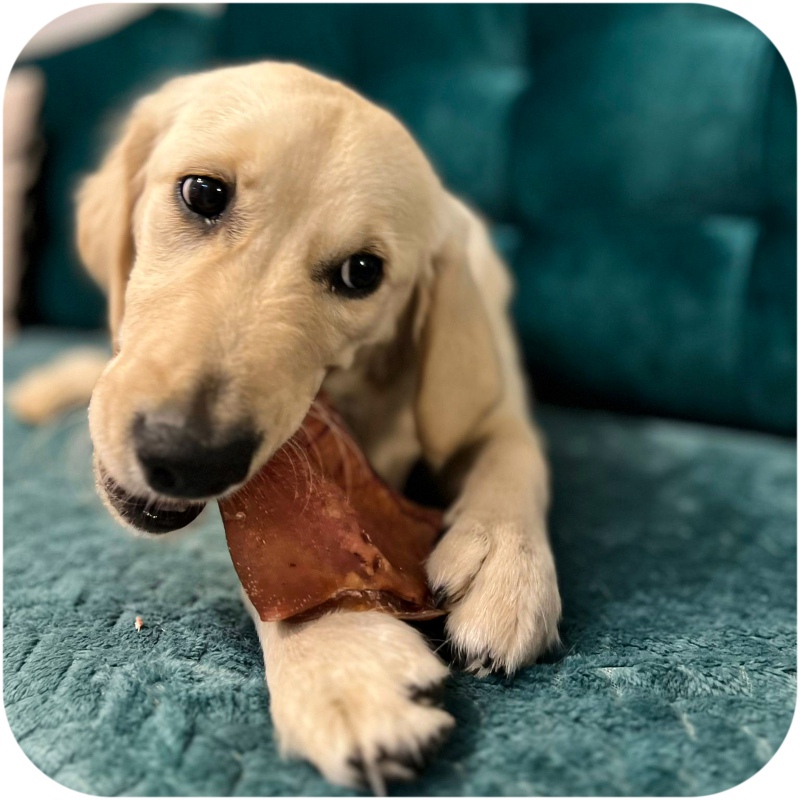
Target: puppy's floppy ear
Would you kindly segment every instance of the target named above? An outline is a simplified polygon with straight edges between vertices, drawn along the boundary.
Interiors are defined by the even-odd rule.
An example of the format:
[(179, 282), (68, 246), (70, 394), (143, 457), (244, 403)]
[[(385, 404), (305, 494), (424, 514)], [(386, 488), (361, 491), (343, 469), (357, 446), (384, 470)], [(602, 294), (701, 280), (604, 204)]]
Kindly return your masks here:
[(478, 424), (499, 401), (502, 393), (501, 367), (488, 316), (470, 267), (468, 242), (470, 222), (457, 202), (448, 197), (448, 232), (432, 258), (432, 276), (426, 300), (421, 304), (420, 359), (415, 407), (417, 429), (425, 457), (434, 468), (439, 468), (462, 447), (470, 444)]
[(160, 104), (154, 95), (140, 100), (130, 114), (121, 136), (106, 156), (97, 171), (84, 181), (77, 194), (77, 242), (79, 254), (88, 272), (106, 293), (108, 298), (109, 323), (115, 350), (124, 307), (124, 294), (135, 253), (132, 225), (134, 208), (144, 185), (144, 168), (156, 139), (164, 124), (158, 113)]

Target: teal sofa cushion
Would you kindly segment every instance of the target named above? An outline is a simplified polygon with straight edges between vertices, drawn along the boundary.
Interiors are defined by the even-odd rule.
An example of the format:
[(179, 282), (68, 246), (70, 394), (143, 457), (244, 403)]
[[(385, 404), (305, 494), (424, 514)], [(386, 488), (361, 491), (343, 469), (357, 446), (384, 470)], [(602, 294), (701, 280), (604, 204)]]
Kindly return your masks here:
[(566, 215), (531, 230), (511, 252), (518, 282), (514, 314), (542, 395), (568, 403), (603, 405), (641, 411), (668, 412), (688, 418), (784, 432), (793, 431), (796, 418), (796, 277), (793, 226), (761, 226), (754, 218), (709, 216), (696, 221), (608, 220), (592, 215)]
[[(481, 680), (455, 672), (444, 699), (459, 725), (422, 780), (396, 790), (399, 795), (707, 795), (751, 777), (778, 750), (792, 720), (796, 695), (796, 458), (794, 442), (768, 435), (656, 419), (543, 407), (539, 416), (548, 440), (555, 482), (551, 528), (564, 602), (563, 651), (509, 680), (494, 677)], [(166, 541), (137, 538), (118, 528), (93, 492), (85, 411), (39, 431), (26, 429), (6, 415), (4, 491), (4, 699), (8, 721), (23, 751), (44, 773), (72, 789), (99, 795), (344, 795), (305, 764), (280, 762), (274, 745), (259, 643), (241, 602), (218, 515), (211, 509), (199, 525)], [(7, 381), (83, 337), (28, 332), (4, 354)]]
[(513, 152), (515, 197), (521, 213), (532, 220), (575, 209), (599, 210), (610, 216), (624, 214), (693, 218), (710, 214), (764, 215), (780, 214), (793, 218), (795, 190), (795, 150), (787, 145), (795, 140), (796, 120), (791, 79), (781, 56), (759, 30), (730, 12), (701, 5), (623, 6), (606, 24), (568, 29), (542, 53), (532, 53), (534, 78), (520, 106)]
[(512, 197), (522, 244), (512, 259), (519, 286), (515, 315), (537, 385), (546, 397), (559, 401), (681, 416), (792, 434), (796, 427), (796, 104), (789, 71), (774, 47), (760, 31), (736, 15), (710, 6), (677, 4), (600, 7), (582, 17), (537, 6), (533, 19), (532, 82), (519, 102), (512, 140)]

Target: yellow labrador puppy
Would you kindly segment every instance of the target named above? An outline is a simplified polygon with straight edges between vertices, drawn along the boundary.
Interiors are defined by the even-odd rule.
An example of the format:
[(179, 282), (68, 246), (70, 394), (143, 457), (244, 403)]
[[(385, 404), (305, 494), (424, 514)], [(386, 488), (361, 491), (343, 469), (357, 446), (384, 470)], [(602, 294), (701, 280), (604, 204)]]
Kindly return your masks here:
[[(290, 64), (259, 63), (175, 79), (136, 105), (119, 140), (79, 193), (78, 246), (87, 268), (108, 294), (115, 355), (103, 370), (91, 396), (90, 421), (100, 493), (115, 517), (134, 529), (158, 533), (184, 526), (210, 501), (238, 489), (296, 431), (322, 385), (346, 417), (377, 470), (394, 485), (401, 485), (415, 459), (422, 457), (439, 472), (453, 499), (447, 518), (449, 527), (427, 564), (430, 583), (450, 612), (446, 625), (451, 643), (470, 672), (515, 671), (557, 641), (560, 598), (545, 523), (548, 494), (547, 466), (529, 414), (517, 349), (507, 313), (511, 282), (479, 219), (444, 189), (420, 149), (398, 121), (342, 85)], [(332, 782), (382, 789), (386, 780), (409, 777), (453, 725), (453, 718), (430, 700), (448, 671), (415, 628), (380, 612), (342, 613), (299, 625), (254, 621), (263, 649), (274, 722), (282, 752), (308, 758)], [(17, 408), (38, 400), (30, 385)]]

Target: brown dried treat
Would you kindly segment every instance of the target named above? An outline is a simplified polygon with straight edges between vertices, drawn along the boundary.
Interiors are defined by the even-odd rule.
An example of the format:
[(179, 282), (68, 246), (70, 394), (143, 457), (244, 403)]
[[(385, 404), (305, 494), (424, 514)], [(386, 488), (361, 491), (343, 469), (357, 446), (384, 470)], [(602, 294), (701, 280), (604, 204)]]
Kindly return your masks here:
[(249, 599), (263, 621), (312, 619), (332, 609), (381, 610), (403, 619), (430, 619), (444, 613), (435, 607), (427, 586), (423, 564), (443, 526), (441, 513), (409, 502), (379, 478), (333, 408), (319, 396), (298, 432), (243, 489), (219, 502), (233, 564)]

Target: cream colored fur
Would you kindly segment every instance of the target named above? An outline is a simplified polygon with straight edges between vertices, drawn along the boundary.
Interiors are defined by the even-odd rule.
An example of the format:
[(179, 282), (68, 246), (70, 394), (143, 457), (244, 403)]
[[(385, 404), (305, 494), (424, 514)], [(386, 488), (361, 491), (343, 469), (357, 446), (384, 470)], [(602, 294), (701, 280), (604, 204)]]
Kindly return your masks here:
[(14, 384), (8, 394), (7, 401), (13, 413), (21, 420), (32, 425), (44, 424), (56, 418), (67, 409), (85, 406), (98, 378), (108, 362), (108, 354), (103, 350), (87, 348), (68, 351), (49, 364), (31, 370)]
[[(180, 78), (137, 104), (118, 143), (79, 193), (79, 248), (89, 270), (109, 294), (110, 324), (117, 352), (93, 390), (89, 422), (96, 452), (113, 478), (133, 494), (149, 493), (129, 439), (133, 415), (153, 408), (184, 408), (204, 377), (224, 371), (226, 380), (215, 411), (221, 425), (247, 414), (265, 435), (251, 467), (252, 475), (298, 427), (320, 386), (327, 388), (381, 474), (398, 485), (420, 455), (439, 471), (453, 498), (447, 531), (428, 562), (429, 582), (446, 597), (448, 635), (467, 668), (481, 675), (493, 669), (516, 670), (557, 642), (560, 599), (545, 523), (549, 479), (540, 439), (530, 419), (517, 348), (507, 314), (511, 282), (478, 217), (444, 190), (414, 141), (394, 118), (341, 85), (291, 65), (265, 63)], [(283, 752), (310, 759), (330, 780), (348, 785), (363, 777), (375, 788), (409, 772), (392, 753), (416, 754), (454, 724), (449, 714), (415, 699), (415, 692), (443, 679), (446, 669), (413, 628), (380, 613), (340, 613), (298, 626), (254, 620), (264, 651), (274, 722)], [(354, 253), (368, 243), (386, 258), (386, 282), (373, 296), (353, 302), (334, 298), (310, 278), (314, 264)], [(194, 174), (218, 176), (236, 184), (236, 208), (219, 230), (203, 230), (182, 214), (173, 189), (179, 177)], [(29, 419), (43, 417), (53, 406), (26, 391), (16, 410)]]

